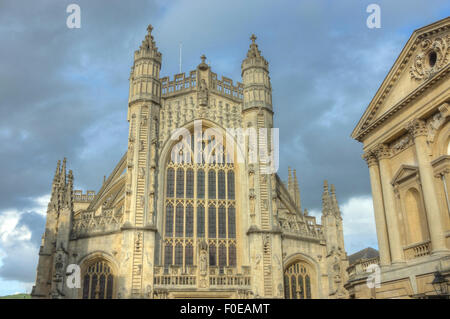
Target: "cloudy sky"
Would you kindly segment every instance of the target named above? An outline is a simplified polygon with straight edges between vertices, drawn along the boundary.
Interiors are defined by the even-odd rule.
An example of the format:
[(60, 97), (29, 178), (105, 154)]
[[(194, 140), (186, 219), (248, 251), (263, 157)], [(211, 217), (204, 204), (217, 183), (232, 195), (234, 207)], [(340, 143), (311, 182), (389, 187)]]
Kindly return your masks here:
[[(179, 42), (183, 44), (183, 73), (194, 69), (200, 61), (199, 56), (205, 53), (214, 72), (240, 81), (240, 65), (248, 49), (250, 35), (255, 32), (260, 49), (270, 64), (276, 127), (280, 127), (280, 177), (287, 179), (287, 166), (297, 169), (303, 206), (315, 214), (320, 215), (322, 185), (325, 178), (336, 185), (338, 198), (344, 217), (346, 247), (349, 254), (368, 246), (377, 247), (370, 190), (368, 170), (361, 156), (361, 144), (350, 139), (351, 132), (410, 35), (415, 29), (448, 16), (450, 12), (450, 2), (443, 0), (365, 1), (361, 0), (247, 1), (238, 0), (142, 1), (42, 0), (34, 1), (0, 0), (0, 162), (0, 295), (29, 291), (35, 278), (38, 249), (45, 222), (45, 211), (49, 196), (52, 177), (57, 160), (67, 156), (69, 168), (74, 170), (76, 188), (98, 190), (105, 175), (109, 174), (126, 149), (128, 80), (133, 55), (146, 33), (147, 24), (152, 24), (157, 45), (163, 55), (162, 74), (171, 76), (178, 72)], [(370, 29), (366, 27), (367, 7), (372, 2), (381, 6), (381, 29)], [(66, 8), (72, 2), (81, 7), (81, 29), (68, 29)]]

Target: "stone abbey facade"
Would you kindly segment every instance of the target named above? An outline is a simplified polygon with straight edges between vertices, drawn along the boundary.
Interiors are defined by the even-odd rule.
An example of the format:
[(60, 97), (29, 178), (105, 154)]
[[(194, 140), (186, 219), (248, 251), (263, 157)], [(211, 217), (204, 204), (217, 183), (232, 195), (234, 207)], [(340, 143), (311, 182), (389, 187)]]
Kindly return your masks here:
[[(436, 272), (450, 280), (450, 205), (448, 192), (450, 185), (450, 17), (416, 30), (412, 35), (354, 130), (352, 137), (363, 143), (365, 159), (369, 168), (380, 257), (362, 261), (349, 269), (350, 281), (346, 286), (354, 298), (421, 298), (435, 294), (432, 284)], [(381, 265), (381, 286), (369, 289), (366, 284), (368, 266), (374, 263)]]
[[(268, 63), (260, 52), (253, 36), (246, 58), (242, 61), (242, 83), (235, 83), (212, 72), (204, 57), (196, 69), (187, 74), (177, 74), (174, 78), (160, 77), (162, 57), (156, 46), (149, 26), (147, 35), (136, 53), (130, 77), (128, 116), (129, 127), (128, 148), (98, 193), (73, 190), (73, 171), (66, 172), (66, 160), (58, 164), (53, 181), (51, 199), (48, 206), (46, 226), (39, 254), (36, 283), (31, 294), (35, 298), (345, 298), (349, 295), (344, 288), (348, 263), (344, 245), (342, 220), (333, 185), (324, 184), (321, 224), (302, 207), (296, 171), (289, 169), (289, 179), (287, 183), (281, 181), (274, 168), (275, 134), (271, 131), (274, 113)], [(66, 268), (73, 264), (80, 266), (80, 288), (67, 287), (67, 277), (74, 275)]]

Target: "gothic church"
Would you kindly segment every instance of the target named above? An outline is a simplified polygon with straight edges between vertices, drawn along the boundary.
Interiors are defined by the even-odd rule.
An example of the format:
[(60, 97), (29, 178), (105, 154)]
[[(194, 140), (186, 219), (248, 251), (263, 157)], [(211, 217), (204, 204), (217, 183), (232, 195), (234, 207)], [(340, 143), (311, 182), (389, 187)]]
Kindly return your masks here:
[[(242, 62), (242, 83), (217, 75), (205, 61), (205, 56), (194, 71), (169, 77), (160, 77), (162, 58), (148, 26), (148, 33), (134, 56), (134, 63), (131, 70), (127, 119), (129, 123), (128, 148), (98, 192), (73, 190), (73, 171), (66, 172), (66, 159), (57, 165), (47, 212), (46, 226), (40, 249), (36, 281), (32, 291), (32, 298), (296, 298), (347, 298), (348, 294), (344, 287), (347, 277), (348, 261), (344, 246), (342, 219), (333, 185), (324, 184), (321, 224), (302, 207), (296, 173), (290, 169), (287, 183), (281, 181), (268, 156), (274, 149), (272, 94), (268, 63), (261, 53), (253, 35), (246, 58)], [(68, 279), (78, 271), (72, 265), (79, 265), (79, 288), (68, 285)], [(240, 138), (229, 132), (246, 128)], [(267, 140), (262, 134), (269, 131)]]

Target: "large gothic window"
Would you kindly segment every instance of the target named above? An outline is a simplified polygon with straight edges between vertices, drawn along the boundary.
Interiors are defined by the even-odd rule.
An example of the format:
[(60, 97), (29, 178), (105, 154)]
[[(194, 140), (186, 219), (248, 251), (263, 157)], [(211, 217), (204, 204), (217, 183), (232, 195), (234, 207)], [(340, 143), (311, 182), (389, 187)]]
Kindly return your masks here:
[(113, 299), (114, 282), (114, 278), (112, 273), (111, 268), (108, 263), (104, 260), (97, 260), (88, 266), (83, 277), (83, 292), (82, 299)]
[(311, 284), (311, 275), (309, 270), (309, 266), (302, 262), (296, 262), (290, 266), (285, 270), (284, 277), (285, 299), (312, 299)]
[(214, 137), (202, 141), (201, 137), (196, 139), (192, 136), (184, 145), (177, 144), (173, 148), (166, 169), (165, 205), (164, 210), (163, 262), (165, 266), (174, 265), (187, 266), (196, 264), (197, 249), (200, 241), (205, 240), (208, 247), (209, 265), (222, 267), (237, 265), (236, 254), (236, 222), (235, 179), (234, 164), (229, 160), (233, 157), (228, 154), (225, 147)]

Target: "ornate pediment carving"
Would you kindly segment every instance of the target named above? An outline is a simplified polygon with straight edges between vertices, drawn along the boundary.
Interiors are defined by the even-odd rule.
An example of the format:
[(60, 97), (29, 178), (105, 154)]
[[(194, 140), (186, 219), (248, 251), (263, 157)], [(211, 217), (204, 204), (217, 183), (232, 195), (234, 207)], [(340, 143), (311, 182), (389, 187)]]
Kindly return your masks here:
[(448, 63), (450, 55), (450, 35), (445, 36), (440, 36), (430, 39), (428, 38), (421, 41), (419, 51), (414, 58), (410, 70), (411, 78), (420, 81), (431, 77), (441, 69)]
[(418, 176), (419, 171), (417, 166), (407, 165), (402, 165), (394, 176), (392, 181), (391, 184), (393, 185), (397, 185), (402, 183), (410, 178)]

